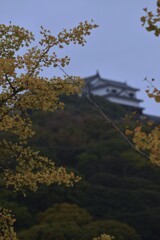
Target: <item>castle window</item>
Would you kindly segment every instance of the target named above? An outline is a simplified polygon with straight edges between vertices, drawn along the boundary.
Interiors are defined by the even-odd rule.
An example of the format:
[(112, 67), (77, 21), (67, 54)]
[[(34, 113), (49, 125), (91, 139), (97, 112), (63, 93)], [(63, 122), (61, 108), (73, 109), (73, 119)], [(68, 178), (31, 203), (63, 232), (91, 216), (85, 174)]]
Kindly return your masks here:
[(118, 91), (116, 89), (112, 89), (112, 93), (116, 93)]
[(131, 97), (134, 97), (134, 93), (129, 93), (130, 98)]

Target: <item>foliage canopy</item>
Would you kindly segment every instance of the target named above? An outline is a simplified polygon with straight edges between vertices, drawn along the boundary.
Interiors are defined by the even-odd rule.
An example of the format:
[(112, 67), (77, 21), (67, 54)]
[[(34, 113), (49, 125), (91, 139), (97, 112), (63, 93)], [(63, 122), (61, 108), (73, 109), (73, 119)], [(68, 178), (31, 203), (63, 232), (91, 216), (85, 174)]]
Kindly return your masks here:
[[(141, 124), (138, 124), (138, 125), (133, 132), (127, 130), (125, 134), (132, 135), (133, 141), (135, 145), (137, 150), (142, 150), (142, 151), (147, 153), (152, 163), (156, 165), (160, 166), (160, 147), (159, 149), (160, 143), (160, 125), (158, 125), (154, 126), (152, 122), (148, 120), (148, 127), (151, 131), (145, 131), (147, 130), (143, 128)], [(153, 32), (156, 37), (160, 37), (160, 28), (159, 24), (160, 20), (160, 1), (158, 0), (157, 1), (156, 10), (156, 14), (146, 8), (143, 9), (145, 13), (145, 16), (142, 16), (141, 19), (142, 24), (148, 32)], [(154, 79), (148, 81), (146, 77), (145, 81), (149, 82), (148, 90), (147, 88), (146, 93), (147, 93), (149, 98), (153, 98), (156, 102), (160, 102), (160, 89), (157, 89), (154, 85)]]
[[(69, 174), (64, 167), (56, 168), (54, 162), (46, 157), (40, 155), (38, 151), (32, 150), (27, 141), (34, 135), (34, 131), (32, 127), (32, 122), (30, 118), (30, 110), (54, 111), (58, 109), (62, 109), (64, 105), (60, 100), (61, 95), (79, 94), (84, 82), (78, 77), (54, 77), (43, 77), (42, 72), (44, 68), (55, 67), (62, 68), (68, 64), (70, 60), (68, 56), (59, 59), (56, 53), (56, 48), (63, 49), (64, 45), (75, 44), (79, 44), (83, 46), (86, 43), (85, 36), (90, 35), (91, 30), (98, 25), (86, 21), (83, 23), (81, 22), (77, 27), (73, 28), (68, 31), (65, 29), (56, 36), (53, 36), (50, 31), (41, 27), (40, 33), (41, 37), (37, 43), (32, 32), (11, 24), (7, 26), (3, 24), (0, 25), (0, 131), (2, 137), (0, 141), (0, 169), (4, 184), (8, 187), (12, 187), (15, 191), (21, 191), (25, 194), (26, 189), (37, 190), (39, 184), (45, 184), (49, 185), (53, 183), (64, 184), (69, 186), (80, 179), (71, 172)], [(7, 228), (7, 224), (0, 233), (0, 238), (4, 237)], [(13, 221), (6, 221), (8, 224), (8, 232), (10, 232), (10, 223), (12, 226)], [(0, 215), (8, 214), (7, 211), (2, 209)], [(10, 215), (6, 215), (5, 219), (10, 218)], [(9, 238), (14, 239), (13, 236)]]

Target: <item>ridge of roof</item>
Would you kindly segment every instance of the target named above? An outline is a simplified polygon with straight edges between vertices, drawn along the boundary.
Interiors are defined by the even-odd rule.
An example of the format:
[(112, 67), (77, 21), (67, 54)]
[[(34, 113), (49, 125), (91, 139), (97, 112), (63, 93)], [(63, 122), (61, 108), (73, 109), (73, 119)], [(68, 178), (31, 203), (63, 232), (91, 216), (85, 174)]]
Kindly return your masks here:
[(101, 87), (104, 87), (106, 85), (112, 85), (119, 86), (131, 89), (135, 91), (139, 91), (139, 89), (137, 88), (135, 88), (129, 85), (125, 82), (121, 82), (114, 80), (102, 78), (101, 77), (98, 71), (97, 71), (95, 75), (85, 78), (86, 83), (89, 84), (93, 81), (96, 79), (94, 78), (99, 78), (100, 81), (105, 83), (103, 84), (105, 85), (101, 85)]

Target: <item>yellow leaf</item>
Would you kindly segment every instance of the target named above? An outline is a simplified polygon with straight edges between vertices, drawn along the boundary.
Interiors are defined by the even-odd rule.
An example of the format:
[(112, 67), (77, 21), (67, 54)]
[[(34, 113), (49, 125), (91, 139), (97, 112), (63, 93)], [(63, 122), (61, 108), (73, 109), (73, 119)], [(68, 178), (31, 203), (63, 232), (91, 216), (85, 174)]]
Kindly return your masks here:
[(142, 126), (139, 126), (135, 128), (134, 131), (137, 132), (141, 131)]
[(136, 115), (137, 113), (137, 111), (135, 111), (131, 113), (133, 114), (131, 115)]
[(148, 97), (152, 98), (154, 95), (152, 94), (148, 94)]
[(147, 123), (147, 125), (151, 126), (155, 123), (153, 121), (149, 120)]
[(160, 102), (160, 95), (158, 95), (154, 97), (156, 102)]
[(126, 136), (127, 135), (130, 135), (134, 132), (128, 129), (125, 131)]

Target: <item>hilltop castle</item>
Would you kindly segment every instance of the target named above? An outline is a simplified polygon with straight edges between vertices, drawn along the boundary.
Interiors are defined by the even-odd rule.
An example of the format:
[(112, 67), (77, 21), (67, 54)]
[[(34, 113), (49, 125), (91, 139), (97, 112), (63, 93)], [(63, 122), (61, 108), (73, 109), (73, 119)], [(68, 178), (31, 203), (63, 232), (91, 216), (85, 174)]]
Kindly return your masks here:
[(125, 82), (120, 82), (102, 78), (99, 73), (98, 71), (95, 75), (85, 78), (85, 87), (84, 89), (87, 95), (95, 95), (104, 97), (107, 100), (111, 102), (123, 105), (134, 111), (135, 109), (138, 113), (142, 114), (143, 109), (144, 108), (140, 107), (140, 103), (144, 101), (136, 98), (136, 92), (140, 90), (138, 88), (134, 88), (130, 86)]

